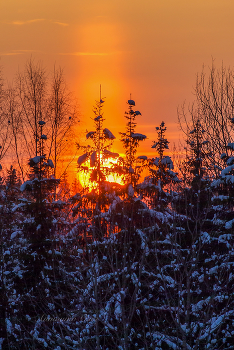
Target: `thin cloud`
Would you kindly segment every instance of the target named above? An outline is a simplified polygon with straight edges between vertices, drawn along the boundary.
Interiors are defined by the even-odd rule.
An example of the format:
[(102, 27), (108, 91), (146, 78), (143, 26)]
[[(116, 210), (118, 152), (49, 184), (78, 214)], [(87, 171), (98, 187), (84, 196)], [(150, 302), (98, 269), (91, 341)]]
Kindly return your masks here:
[(96, 52), (77, 52), (73, 53), (60, 53), (60, 55), (64, 55), (79, 56), (105, 56), (117, 54), (121, 53), (119, 52), (98, 52), (100, 53)]
[(25, 49), (21, 49), (19, 50), (11, 50), (14, 52), (26, 53), (29, 52), (42, 52), (38, 50)]
[(57, 21), (53, 21), (52, 23), (62, 26), (67, 26), (70, 24), (66, 23)]
[(24, 54), (21, 52), (6, 52), (4, 53), (0, 53), (0, 56), (11, 56)]
[[(40, 22), (45, 21), (47, 20), (42, 18), (40, 19), (35, 19), (23, 21), (17, 20), (19, 21), (15, 21), (9, 23), (11, 24), (16, 25), (22, 26), (20, 25), (24, 25)], [(70, 24), (63, 22), (50, 20), (51, 23), (61, 26), (67, 26)]]
[(21, 55), (26, 53), (39, 52), (41, 51), (35, 50), (13, 50), (10, 52), (4, 52), (0, 53), (0, 56), (8, 56)]
[(46, 19), (31, 19), (33, 20), (21, 21), (15, 21), (11, 22), (11, 24), (16, 25), (24, 25), (33, 23), (38, 22), (44, 21)]

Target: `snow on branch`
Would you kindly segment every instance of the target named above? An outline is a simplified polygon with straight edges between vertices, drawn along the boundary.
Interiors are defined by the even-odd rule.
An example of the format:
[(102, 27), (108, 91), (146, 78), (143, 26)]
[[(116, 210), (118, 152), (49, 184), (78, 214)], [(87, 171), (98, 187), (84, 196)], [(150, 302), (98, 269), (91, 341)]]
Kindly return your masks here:
[(106, 138), (112, 140), (116, 138), (109, 129), (105, 128), (103, 131)]
[(80, 165), (84, 163), (87, 159), (88, 157), (88, 153), (86, 153), (82, 155), (78, 158), (77, 162), (79, 166)]

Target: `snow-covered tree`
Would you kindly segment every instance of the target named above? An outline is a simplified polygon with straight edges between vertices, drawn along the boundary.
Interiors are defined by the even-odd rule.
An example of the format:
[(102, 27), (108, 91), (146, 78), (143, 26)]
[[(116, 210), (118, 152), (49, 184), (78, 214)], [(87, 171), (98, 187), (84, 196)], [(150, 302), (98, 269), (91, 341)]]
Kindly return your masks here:
[[(54, 187), (58, 185), (59, 180), (49, 175), (49, 169), (52, 165), (44, 153), (44, 143), (47, 137), (42, 137), (40, 142), (39, 155), (31, 158), (29, 164), (32, 170), (29, 179), (21, 185), (21, 196), (10, 206), (1, 206), (5, 213), (5, 218), (13, 221), (8, 221), (8, 227), (1, 218), (0, 224), (1, 238), (1, 251), (3, 259), (1, 261), (1, 277), (3, 284), (0, 292), (4, 302), (4, 306), (1, 310), (1, 316), (5, 322), (2, 328), (1, 338), (2, 348), (9, 349), (56, 348), (60, 343), (60, 349), (65, 349), (69, 346), (73, 348), (77, 347), (78, 341), (74, 318), (79, 314), (79, 306), (80, 302), (76, 295), (75, 284), (79, 285), (79, 278), (80, 274), (77, 265), (79, 259), (77, 241), (71, 233), (65, 239), (64, 232), (61, 228), (61, 211), (62, 201), (54, 201), (53, 192)], [(41, 136), (46, 136), (41, 132)]]
[(188, 156), (184, 163), (184, 171), (182, 175), (184, 188), (181, 191), (179, 195), (175, 200), (177, 210), (188, 214), (192, 218), (196, 220), (203, 220), (209, 210), (211, 194), (210, 186), (213, 168), (212, 168), (208, 158), (209, 156), (208, 146), (209, 142), (207, 140), (205, 131), (199, 119), (193, 119), (191, 126), (187, 131)]
[(137, 149), (139, 146), (139, 142), (145, 140), (146, 136), (140, 133), (136, 133), (135, 130), (137, 124), (136, 121), (136, 117), (142, 114), (138, 111), (134, 111), (133, 109), (135, 105), (135, 101), (131, 99), (128, 102), (128, 110), (125, 114), (125, 118), (127, 119), (126, 130), (124, 133), (120, 133), (121, 137), (121, 141), (125, 150), (125, 158), (124, 163), (126, 174), (126, 181), (135, 187), (137, 182), (139, 178), (139, 172), (137, 171), (136, 164), (137, 157), (136, 156)]
[(103, 209), (109, 201), (108, 196), (115, 191), (107, 180), (107, 175), (114, 174), (121, 168), (111, 160), (117, 159), (117, 163), (119, 160), (119, 154), (111, 151), (110, 149), (115, 138), (111, 131), (103, 126), (104, 122), (103, 110), (104, 99), (102, 99), (100, 94), (100, 100), (96, 102), (93, 110), (94, 114), (94, 131), (89, 131), (86, 135), (86, 139), (90, 141), (93, 144), (85, 146), (77, 144), (78, 149), (82, 149), (86, 152), (78, 158), (78, 170), (89, 175), (89, 184), (93, 182), (93, 189), (92, 194), (96, 197), (95, 201), (97, 210)]
[(169, 148), (168, 146), (169, 142), (165, 136), (166, 128), (164, 122), (161, 122), (160, 126), (155, 128), (158, 134), (157, 141), (154, 141), (151, 147), (156, 150), (158, 157), (155, 157), (146, 159), (148, 168), (150, 175), (145, 178), (143, 183), (139, 184), (139, 190), (144, 196), (148, 198), (149, 203), (151, 207), (161, 210), (166, 207), (170, 200), (171, 199), (170, 192), (171, 185), (174, 183), (179, 182), (177, 175), (173, 170), (174, 167), (171, 159), (169, 156), (165, 155), (165, 151)]

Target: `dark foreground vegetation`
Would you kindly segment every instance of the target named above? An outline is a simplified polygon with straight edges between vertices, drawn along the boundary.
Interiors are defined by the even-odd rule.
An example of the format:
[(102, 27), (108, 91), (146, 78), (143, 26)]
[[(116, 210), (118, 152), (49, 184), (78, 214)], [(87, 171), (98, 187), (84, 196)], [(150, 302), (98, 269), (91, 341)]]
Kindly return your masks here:
[[(104, 126), (103, 103), (101, 95), (94, 108), (94, 130), (86, 133), (87, 145), (77, 142), (77, 149), (83, 151), (78, 160), (78, 172), (89, 174), (93, 188), (81, 188), (77, 182), (69, 186), (65, 175), (59, 176), (62, 156), (66, 150), (67, 139), (71, 140), (76, 111), (73, 101), (67, 92), (61, 71), (55, 71), (49, 95), (42, 68), (31, 61), (12, 89), (1, 86), (1, 158), (14, 151), (18, 167), (9, 166), (0, 183), (0, 349), (7, 349), (111, 349), (208, 349), (234, 349), (234, 343), (234, 213), (233, 209), (234, 179), (233, 133), (234, 117), (234, 77), (232, 72), (224, 68), (217, 70), (213, 65), (207, 77), (204, 72), (198, 76), (195, 89), (196, 101), (186, 112), (185, 105), (179, 112), (180, 125), (184, 128), (187, 145), (185, 158), (177, 162), (177, 172), (174, 171), (172, 159), (166, 154), (169, 144), (164, 121), (157, 127), (152, 147), (155, 151), (155, 157), (137, 156), (137, 147), (147, 137), (137, 132), (136, 120), (141, 114), (135, 108), (135, 101), (129, 100), (126, 115), (126, 130), (120, 135), (125, 151), (124, 159), (110, 150), (115, 136)], [(123, 184), (106, 182), (107, 176), (112, 173), (120, 175)], [(149, 174), (141, 181), (142, 169)], [(23, 155), (28, 160), (25, 166)]]

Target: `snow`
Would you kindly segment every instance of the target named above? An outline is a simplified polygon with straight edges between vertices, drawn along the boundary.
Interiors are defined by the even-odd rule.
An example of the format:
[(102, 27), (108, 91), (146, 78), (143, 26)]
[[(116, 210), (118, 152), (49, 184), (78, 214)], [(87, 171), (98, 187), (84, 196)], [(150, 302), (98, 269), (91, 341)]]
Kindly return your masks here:
[(232, 183), (233, 185), (234, 181), (234, 175), (227, 175), (226, 174), (225, 179), (227, 183)]
[(228, 146), (226, 146), (230, 149), (234, 150), (234, 143), (228, 143)]
[(224, 182), (220, 179), (216, 179), (218, 180), (213, 180), (212, 184), (211, 182), (211, 187), (217, 188), (215, 187), (217, 187)]
[(221, 176), (223, 177), (229, 174), (234, 168), (234, 164), (230, 165), (221, 171)]
[(23, 191), (27, 188), (25, 187), (32, 185), (33, 182), (30, 180), (25, 181), (22, 185), (21, 184), (20, 191), (24, 192)]
[(96, 117), (95, 116), (94, 121), (98, 121), (103, 117), (100, 115)]
[(153, 162), (154, 165), (158, 166), (159, 164), (159, 160), (161, 160), (157, 157), (156, 157)]
[(201, 232), (201, 240), (203, 244), (208, 243), (211, 241), (211, 237), (210, 237), (209, 233), (205, 232)]
[(129, 184), (128, 189), (128, 195), (129, 197), (133, 197), (134, 195), (134, 190), (132, 184)]
[(142, 115), (140, 111), (136, 110), (138, 111), (135, 111), (135, 115)]
[(103, 131), (106, 138), (112, 140), (116, 138), (111, 132), (109, 129), (105, 128)]
[(93, 138), (95, 134), (95, 132), (93, 131), (91, 131), (87, 133), (86, 136), (87, 140), (89, 138)]
[(106, 159), (107, 158), (115, 158), (119, 157), (119, 154), (117, 153), (112, 152), (106, 149), (103, 151), (103, 154)]
[(131, 106), (135, 106), (135, 101), (131, 99), (129, 101), (128, 99), (128, 104)]
[(228, 165), (233, 165), (234, 163), (234, 156), (233, 156), (229, 158), (226, 163)]
[(226, 229), (231, 229), (233, 225), (234, 221), (234, 219), (231, 220), (227, 222), (226, 221), (225, 228)]
[(122, 313), (121, 309), (121, 305), (120, 301), (116, 301), (115, 306), (115, 308), (114, 313), (117, 320), (120, 320)]
[(165, 156), (162, 160), (161, 163), (165, 165), (167, 165), (167, 166), (170, 170), (174, 168), (173, 163), (170, 157), (169, 156)]
[(16, 231), (11, 234), (11, 239), (13, 239), (18, 235), (19, 231)]
[(43, 156), (36, 156), (32, 158), (30, 158), (30, 161), (35, 162), (33, 163), (37, 164), (41, 161), (39, 160), (42, 160), (46, 158)]
[(147, 138), (146, 135), (140, 134), (142, 133), (131, 133), (131, 137), (138, 140), (143, 140)]
[(219, 196), (215, 196), (210, 199), (213, 201), (218, 200), (223, 201), (228, 200), (229, 196), (223, 195), (217, 195)]
[(47, 163), (49, 167), (54, 168), (54, 165), (52, 160), (50, 159), (48, 159)]
[(84, 161), (85, 163), (88, 157), (88, 153), (86, 153), (82, 155), (78, 158), (77, 162), (79, 166), (80, 165), (84, 163)]
[(10, 320), (11, 319), (6, 318), (5, 321), (7, 328), (8, 333), (11, 334), (12, 332), (12, 324)]
[(207, 338), (211, 334), (220, 326), (229, 315), (233, 315), (234, 313), (233, 311), (231, 311), (226, 313), (225, 313), (219, 316), (218, 316), (211, 318), (210, 322), (209, 323), (199, 338), (199, 340), (203, 340)]
[(91, 154), (90, 161), (90, 167), (94, 167), (96, 163), (97, 157), (97, 152), (95, 151)]
[(226, 153), (222, 153), (220, 157), (222, 159), (223, 159), (227, 156)]

